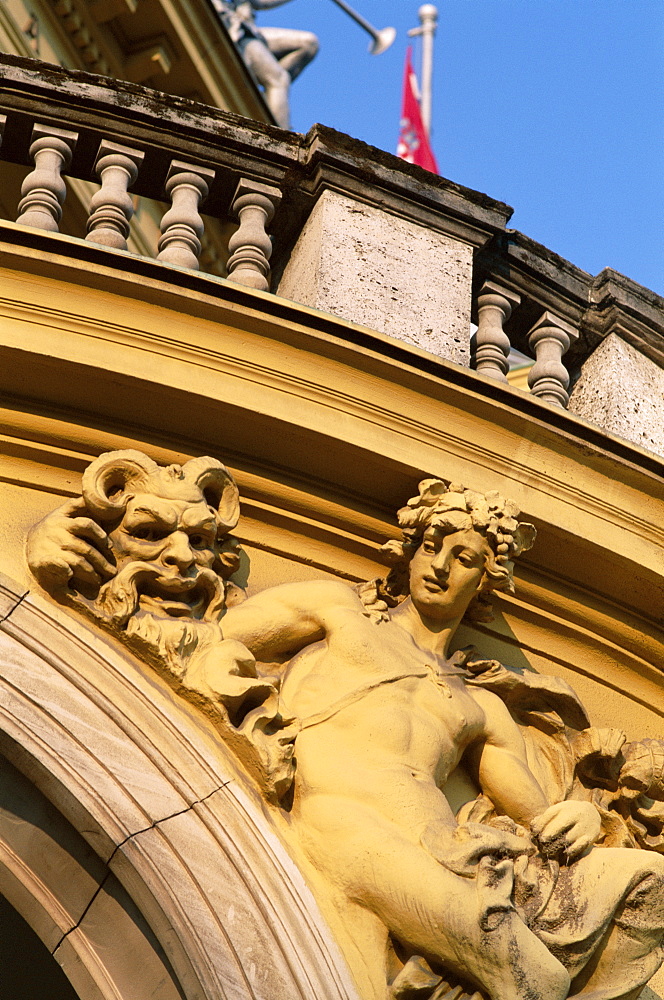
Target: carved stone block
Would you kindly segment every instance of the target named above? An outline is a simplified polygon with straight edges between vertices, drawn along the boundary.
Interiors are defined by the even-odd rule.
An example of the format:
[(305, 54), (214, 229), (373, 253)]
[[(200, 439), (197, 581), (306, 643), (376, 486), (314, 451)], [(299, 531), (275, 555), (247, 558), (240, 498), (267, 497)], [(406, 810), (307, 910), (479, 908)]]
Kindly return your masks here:
[(613, 332), (602, 342), (584, 363), (580, 377), (571, 392), (569, 410), (608, 431), (664, 457), (664, 372), (658, 365)]
[(469, 364), (470, 312), (472, 265), (472, 247), (327, 189), (318, 200), (299, 238), (276, 291), (282, 296), (371, 328), (459, 364)]

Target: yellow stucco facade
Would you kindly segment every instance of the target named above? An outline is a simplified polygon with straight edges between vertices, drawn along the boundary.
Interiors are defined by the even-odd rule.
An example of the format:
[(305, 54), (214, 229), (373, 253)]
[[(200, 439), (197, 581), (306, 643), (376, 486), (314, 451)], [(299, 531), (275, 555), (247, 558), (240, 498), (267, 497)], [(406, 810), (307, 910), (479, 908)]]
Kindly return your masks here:
[[(80, 497), (82, 473), (102, 453), (133, 448), (166, 467), (206, 454), (224, 463), (238, 485), (243, 509), (235, 533), (244, 552), (234, 580), (252, 596), (276, 585), (324, 580), (359, 584), (385, 575), (381, 545), (398, 535), (395, 514), (427, 476), (512, 498), (539, 537), (515, 568), (516, 593), (494, 594), (494, 621), (460, 626), (453, 642), (522, 671), (562, 678), (576, 690), (595, 727), (623, 730), (629, 740), (660, 739), (664, 710), (662, 620), (664, 605), (664, 491), (660, 456), (536, 395), (397, 338), (343, 314), (355, 302), (352, 285), (337, 314), (313, 306), (291, 271), (305, 225), (299, 223), (326, 191), (340, 191), (361, 205), (369, 227), (379, 199), (390, 199), (380, 221), (433, 233), (469, 293), (456, 318), (470, 332), (471, 292), (486, 278), (482, 247), (501, 241), (500, 207), (446, 182), (437, 185), (381, 157), (369, 182), (352, 171), (366, 151), (329, 150), (325, 136), (314, 136), (309, 171), (296, 191), (289, 189), (286, 164), (305, 160), (293, 137), (225, 117), (220, 187), (211, 189), (220, 232), (236, 229), (227, 212), (239, 175), (254, 179), (258, 217), (270, 197), (275, 205), (275, 293), (138, 253), (12, 222), (0, 222), (0, 750), (6, 763), (0, 849), (0, 891), (54, 954), (80, 999), (136, 997), (277, 1000), (364, 1000), (378, 996), (361, 977), (338, 906), (292, 834), (286, 807), (267, 802), (254, 776), (195, 699), (187, 701), (142, 658), (36, 583), (25, 558), (29, 530), (62, 503)], [(551, 329), (591, 329), (581, 297), (582, 277), (560, 266), (565, 280), (519, 271), (518, 262), (492, 278), (527, 301), (524, 331), (544, 309)], [(221, 89), (199, 64), (197, 94), (233, 111), (253, 111)], [(244, 238), (264, 272), (268, 268), (260, 219), (252, 216)], [(204, 143), (192, 133), (184, 138), (191, 163), (203, 165)], [(156, 3), (161, 16), (193, 16), (193, 5)], [(3, 12), (2, 31), (23, 18), (18, 0)], [(467, 798), (467, 784), (457, 778), (447, 791), (453, 805)], [(28, 800), (23, 827), (12, 820), (9, 802)], [(27, 107), (11, 97), (8, 135)], [(242, 143), (260, 151), (260, 168), (242, 161)], [(19, 129), (11, 169), (24, 177)], [(651, 362), (659, 349), (652, 336), (642, 353)], [(150, 145), (134, 120), (132, 144)], [(662, 973), (650, 983), (653, 997), (664, 993)]]

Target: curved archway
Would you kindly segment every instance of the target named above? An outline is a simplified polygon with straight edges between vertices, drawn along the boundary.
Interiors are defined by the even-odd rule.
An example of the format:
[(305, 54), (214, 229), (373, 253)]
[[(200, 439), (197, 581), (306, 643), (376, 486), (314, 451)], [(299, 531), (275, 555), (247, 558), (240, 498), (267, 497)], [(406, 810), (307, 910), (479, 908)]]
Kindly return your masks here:
[[(130, 967), (143, 968), (144, 997), (220, 1000), (352, 1000), (356, 995), (342, 960), (299, 873), (272, 831), (206, 722), (178, 703), (176, 696), (122, 650), (60, 610), (2, 578), (6, 615), (0, 623), (0, 748), (28, 799), (38, 797), (46, 821), (32, 825), (56, 843), (67, 839), (66, 862), (46, 872), (40, 862), (39, 836), (13, 846), (4, 838), (3, 870), (9, 899), (56, 955), (81, 998), (128, 997), (124, 978)], [(134, 980), (131, 998), (142, 997)], [(119, 914), (127, 930), (118, 932)]]
[[(62, 1000), (113, 1000), (122, 994), (123, 983), (132, 996), (152, 995), (162, 1000), (181, 1000), (185, 996), (160, 944), (122, 885), (81, 836), (50, 801), (5, 757), (0, 757), (0, 885), (9, 927), (3, 926), (3, 943), (15, 932), (19, 936), (12, 939), (14, 978), (21, 982), (21, 967), (34, 963), (23, 975), (26, 983), (39, 972), (39, 978), (53, 981), (54, 988), (29, 995), (62, 996)], [(71, 986), (65, 990), (63, 968)]]

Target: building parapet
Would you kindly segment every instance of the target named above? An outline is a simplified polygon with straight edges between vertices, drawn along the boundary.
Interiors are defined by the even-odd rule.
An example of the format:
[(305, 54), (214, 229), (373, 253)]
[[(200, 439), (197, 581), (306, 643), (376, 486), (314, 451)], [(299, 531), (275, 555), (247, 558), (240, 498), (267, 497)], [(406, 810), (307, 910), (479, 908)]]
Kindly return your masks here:
[[(505, 229), (512, 211), (507, 205), (441, 178), (318, 124), (303, 136), (132, 84), (65, 70), (15, 56), (0, 58), (0, 113), (4, 132), (0, 156), (15, 169), (33, 166), (23, 179), (15, 217), (19, 224), (58, 233), (67, 189), (63, 176), (97, 184), (87, 220), (68, 234), (126, 253), (136, 198), (168, 203), (154, 254), (159, 262), (198, 270), (206, 227), (222, 237), (221, 262), (230, 281), (276, 294), (390, 336), (505, 383), (513, 347), (535, 360), (528, 377), (530, 389), (544, 403), (569, 408), (582, 418), (664, 456), (664, 300), (608, 268), (595, 278), (515, 230)], [(471, 320), (479, 325), (471, 344)]]
[(530, 390), (548, 402), (570, 408), (576, 414), (659, 455), (664, 455), (662, 419), (664, 412), (664, 299), (608, 267), (593, 277), (517, 231), (505, 229), (476, 253), (473, 283), (473, 318), (480, 326), (473, 339), (472, 366), (484, 374), (507, 382), (509, 352), (514, 349), (536, 360), (528, 375)]
[(220, 217), (228, 213), (236, 185), (244, 174), (263, 183), (279, 185), (283, 190), (283, 203), (274, 223), (275, 260), (289, 250), (289, 241), (300, 231), (313, 204), (324, 189), (335, 189), (422, 225), (479, 246), (504, 227), (513, 210), (501, 202), (441, 178), (324, 126), (316, 125), (303, 136), (130, 83), (62, 69), (22, 57), (3, 55), (0, 62), (3, 113), (9, 117), (3, 148), (3, 159), (28, 165), (31, 126), (45, 115), (52, 126), (78, 131), (79, 138), (68, 174), (92, 180), (95, 158), (102, 139), (127, 145), (140, 144), (145, 154), (144, 164), (131, 191), (140, 196), (164, 199), (164, 186), (171, 158), (185, 159), (218, 173), (206, 199), (205, 214)]
[(485, 245), (476, 256), (473, 281), (474, 312), (472, 320), (477, 321), (478, 295), (485, 281), (493, 281), (521, 297), (519, 309), (514, 311), (505, 325), (505, 331), (515, 349), (527, 352), (528, 331), (544, 310), (552, 311), (578, 330), (578, 336), (566, 357), (568, 367), (577, 369), (608, 334), (620, 329), (621, 335), (635, 347), (658, 364), (664, 367), (664, 299), (616, 271), (607, 267), (596, 276), (592, 276), (516, 230), (506, 229)]

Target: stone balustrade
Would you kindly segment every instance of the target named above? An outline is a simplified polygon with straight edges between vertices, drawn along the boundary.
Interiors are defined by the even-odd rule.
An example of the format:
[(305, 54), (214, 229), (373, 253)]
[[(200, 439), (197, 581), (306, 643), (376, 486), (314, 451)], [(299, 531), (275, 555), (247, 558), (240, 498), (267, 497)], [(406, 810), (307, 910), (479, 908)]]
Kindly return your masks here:
[(204, 231), (204, 222), (199, 212), (200, 204), (208, 195), (210, 186), (214, 179), (214, 171), (176, 160), (170, 162), (164, 193), (171, 199), (171, 206), (161, 220), (161, 237), (159, 241), (157, 259), (166, 262), (193, 269), (198, 269), (201, 246), (200, 238)]
[(38, 123), (33, 126), (29, 154), (35, 167), (26, 177), (21, 188), (22, 197), (18, 207), (17, 223), (57, 233), (62, 213), (62, 208), (66, 195), (66, 186), (61, 173), (70, 166), (72, 156), (78, 137), (77, 133)]
[[(610, 270), (593, 277), (507, 226), (510, 207), (317, 124), (303, 136), (131, 84), (69, 71), (4, 54), (0, 59), (0, 160), (15, 180), (0, 187), (0, 204), (7, 218), (26, 226), (75, 237), (114, 252), (113, 266), (122, 267), (122, 255), (150, 245), (135, 229), (137, 206), (160, 204), (149, 253), (158, 264), (196, 272), (202, 259), (221, 262), (221, 278), (328, 313), (466, 367), (506, 387), (512, 348), (531, 358), (530, 393), (541, 403), (570, 411), (651, 450), (664, 455), (664, 310), (661, 298)], [(78, 197), (78, 212), (67, 208)]]
[[(43, 120), (33, 124), (28, 154), (34, 166), (23, 180), (16, 221), (20, 224), (52, 232), (59, 232), (67, 190), (63, 173), (68, 172), (87, 180), (81, 170), (72, 169), (72, 158), (78, 139), (78, 132), (69, 131)], [(215, 180), (215, 170), (174, 158), (169, 161), (165, 182), (160, 189), (159, 184), (148, 187), (148, 198), (166, 197), (171, 205), (162, 217), (156, 260), (197, 271), (202, 247), (201, 242), (205, 226), (199, 210)], [(104, 137), (98, 144), (93, 170), (101, 185), (90, 200), (85, 240), (125, 251), (134, 209), (130, 192), (144, 168), (145, 151), (120, 145)], [(243, 195), (234, 199), (231, 210), (241, 216), (240, 228), (228, 244), (232, 254), (229, 269), (235, 282), (268, 290), (271, 243), (266, 231), (280, 197), (279, 190), (243, 177), (238, 186)]]
[[(18, 165), (26, 168), (17, 205), (8, 204), (12, 183), (4, 184), (4, 216), (22, 225), (79, 238), (127, 253), (136, 205), (144, 200), (167, 205), (161, 212), (160, 235), (151, 255), (162, 263), (198, 270), (204, 233), (209, 228), (208, 239), (219, 239), (208, 220), (220, 221), (224, 228), (225, 246), (214, 248), (213, 257), (229, 258), (232, 281), (268, 291), (272, 240), (267, 231), (281, 200), (283, 181), (299, 155), (298, 137), (218, 111), (129, 84), (63, 70), (33, 61), (7, 55), (0, 57), (1, 159), (15, 173)], [(99, 185), (84, 208), (88, 216), (84, 231), (76, 224), (81, 209), (67, 213), (69, 178)], [(240, 221), (238, 231), (228, 236), (230, 220)], [(80, 185), (69, 193), (69, 198), (80, 196)]]
[(473, 321), (478, 325), (471, 342), (471, 366), (482, 374), (507, 384), (510, 352), (514, 349), (533, 360), (527, 379), (531, 392), (544, 402), (566, 409), (649, 450), (664, 456), (664, 302), (661, 297), (608, 268), (593, 277), (517, 231), (507, 229), (490, 239), (475, 255), (473, 283)]
[[(11, 55), (0, 57), (0, 111), (7, 119), (1, 156), (13, 169), (24, 168), (20, 223), (80, 238), (123, 252), (145, 250), (148, 241), (136, 229), (137, 205), (162, 203), (160, 233), (152, 234), (151, 256), (162, 263), (195, 270), (201, 266), (202, 244), (226, 267), (221, 276), (248, 287), (277, 294), (414, 345), (460, 364), (468, 366), (473, 253), (504, 228), (512, 209), (505, 205), (318, 125), (304, 137), (132, 84), (73, 72)], [(87, 203), (69, 211), (65, 197), (82, 197), (81, 182), (95, 185)], [(4, 204), (5, 218), (17, 219), (17, 206)], [(82, 212), (89, 213), (83, 229), (76, 223)]]
[(239, 220), (239, 228), (229, 241), (230, 257), (228, 261), (228, 277), (235, 281), (265, 291), (269, 290), (270, 259), (272, 251), (271, 241), (267, 234), (267, 227), (272, 220), (276, 209), (282, 197), (279, 188), (248, 182), (244, 179), (239, 183), (232, 201), (231, 211)]
[(511, 315), (513, 308), (519, 305), (521, 300), (519, 295), (491, 281), (487, 281), (482, 285), (477, 299), (478, 319), (477, 330), (471, 340), (473, 366), (482, 374), (507, 383), (507, 373), (509, 369), (509, 357), (512, 345), (504, 329), (504, 325)]

